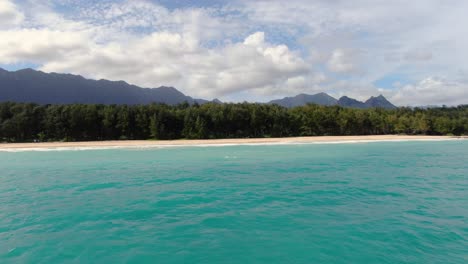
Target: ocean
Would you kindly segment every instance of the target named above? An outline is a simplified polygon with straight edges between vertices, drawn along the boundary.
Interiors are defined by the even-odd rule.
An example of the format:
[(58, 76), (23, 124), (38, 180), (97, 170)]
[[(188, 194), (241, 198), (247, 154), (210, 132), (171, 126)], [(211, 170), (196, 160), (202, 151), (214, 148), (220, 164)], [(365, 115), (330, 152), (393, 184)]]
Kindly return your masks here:
[(468, 140), (423, 141), (322, 144), (203, 146), (135, 149), (109, 149), (0, 152), (0, 263), (425, 263), (468, 263)]

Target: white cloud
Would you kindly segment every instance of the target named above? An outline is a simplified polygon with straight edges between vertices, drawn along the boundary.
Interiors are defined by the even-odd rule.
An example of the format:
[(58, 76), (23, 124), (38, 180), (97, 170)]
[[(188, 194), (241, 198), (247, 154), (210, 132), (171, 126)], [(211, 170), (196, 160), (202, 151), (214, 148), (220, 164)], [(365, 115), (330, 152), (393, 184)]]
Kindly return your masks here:
[(191, 74), (196, 77), (192, 79), (190, 73), (187, 87), (194, 89), (201, 86), (206, 88), (202, 94), (219, 96), (241, 91), (261, 89), (267, 86), (275, 85), (277, 86), (283, 83), (289, 78), (299, 76), (307, 73), (308, 69), (307, 65), (298, 55), (291, 51), (284, 45), (274, 45), (264, 41), (264, 33), (258, 32), (249, 36), (241, 43), (230, 44), (219, 50), (211, 50), (198, 58), (200, 60), (208, 60), (200, 70), (196, 64), (191, 70)]
[(18, 30), (0, 31), (0, 39), (3, 39), (0, 43), (0, 62), (5, 64), (26, 61), (37, 63), (47, 63), (56, 60), (66, 60), (69, 56), (80, 55), (87, 47), (89, 39), (84, 33), (53, 31), (46, 29), (41, 30), (31, 29)]
[(348, 73), (354, 70), (355, 70), (354, 60), (354, 56), (353, 55), (350, 51), (348, 51), (341, 49), (335, 49), (332, 53), (328, 61), (327, 65), (329, 70), (333, 72), (340, 73)]
[(468, 92), (468, 83), (459, 81), (448, 80), (443, 78), (429, 77), (413, 85), (406, 85), (398, 89), (391, 99), (392, 100), (400, 105), (411, 105), (415, 106), (434, 105), (442, 105), (465, 104), (467, 103), (466, 96)]
[[(212, 7), (185, 7), (170, 9), (152, 1), (140, 0), (104, 1), (58, 0), (35, 0), (21, 1), (0, 0), (0, 64), (25, 63), (39, 64), (42, 70), (81, 74), (86, 77), (122, 80), (146, 87), (156, 87), (160, 85), (172, 85), (192, 96), (227, 99), (236, 98), (264, 101), (274, 96), (292, 95), (299, 93), (329, 92), (336, 96), (347, 95), (361, 99), (383, 93), (402, 105), (414, 102), (427, 104), (468, 102), (465, 81), (450, 82), (446, 80), (457, 80), (460, 72), (467, 72), (468, 38), (461, 25), (468, 23), (467, 10), (468, 2), (460, 1), (448, 3), (435, 0), (396, 1), (370, 0), (342, 1), (310, 0), (291, 0), (287, 2), (278, 0), (260, 1), (239, 0)], [(380, 90), (371, 83), (393, 74), (408, 76), (411, 85), (402, 85), (389, 90)], [(438, 95), (443, 89), (458, 96)], [(56, 4), (67, 7), (65, 12), (55, 10)], [(425, 77), (445, 75), (444, 80)], [(426, 82), (415, 82), (424, 78)]]
[[(307, 65), (298, 55), (291, 51), (284, 45), (274, 45), (265, 41), (262, 32), (255, 33), (249, 36), (242, 42), (230, 44), (218, 49), (210, 49), (199, 46), (193, 44), (190, 38), (178, 33), (160, 32), (123, 44), (114, 42), (105, 44), (94, 43), (86, 34), (81, 35), (64, 32), (56, 32), (28, 30), (20, 34), (9, 32), (0, 32), (0, 37), (7, 36), (11, 34), (15, 36), (8, 45), (4, 45), (0, 55), (3, 60), (10, 63), (23, 60), (27, 60), (44, 64), (40, 69), (49, 72), (68, 72), (80, 74), (94, 78), (104, 78), (114, 80), (122, 79), (141, 86), (150, 87), (156, 87), (162, 85), (174, 85), (190, 95), (212, 97), (238, 92), (258, 89), (273, 84), (279, 86), (290, 78), (306, 74), (308, 70)], [(68, 38), (69, 42), (62, 41), (58, 43), (54, 40)], [(36, 42), (25, 42), (29, 38), (36, 38)]]
[(404, 57), (406, 59), (404, 60), (413, 61), (428, 61), (432, 59), (432, 54), (430, 51), (418, 50), (414, 50), (416, 51), (411, 51), (406, 53)]
[(8, 0), (0, 0), (0, 29), (3, 28), (10, 26), (14, 26), (19, 24), (23, 21), (24, 17), (24, 16), (18, 9), (16, 5), (12, 2)]
[(264, 32), (257, 32), (247, 37), (244, 41), (244, 45), (248, 45), (250, 46), (257, 47), (261, 48), (264, 44), (265, 40), (265, 36)]

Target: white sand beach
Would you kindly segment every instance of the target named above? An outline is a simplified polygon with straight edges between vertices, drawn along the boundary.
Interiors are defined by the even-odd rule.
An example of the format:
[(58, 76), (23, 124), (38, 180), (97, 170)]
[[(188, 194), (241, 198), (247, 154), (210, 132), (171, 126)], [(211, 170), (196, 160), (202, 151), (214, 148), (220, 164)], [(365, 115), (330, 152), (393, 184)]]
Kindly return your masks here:
[(397, 141), (420, 140), (447, 140), (466, 139), (466, 137), (446, 136), (402, 135), (369, 135), (367, 136), (327, 136), (305, 137), (269, 138), (253, 138), (231, 139), (217, 139), (195, 140), (139, 140), (105, 141), (71, 142), (52, 142), (30, 143), (0, 143), (0, 150), (42, 149), (79, 148), (133, 148), (146, 147), (183, 146), (188, 146), (227, 145), (258, 144), (284, 144), (307, 143), (320, 143), (361, 142), (384, 141)]

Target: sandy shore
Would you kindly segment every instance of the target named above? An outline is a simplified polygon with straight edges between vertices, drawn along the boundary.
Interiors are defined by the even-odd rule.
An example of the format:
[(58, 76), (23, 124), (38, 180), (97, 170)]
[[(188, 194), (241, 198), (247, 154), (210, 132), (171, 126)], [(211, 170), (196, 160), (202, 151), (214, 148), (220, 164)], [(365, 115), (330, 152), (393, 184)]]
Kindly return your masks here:
[(135, 147), (150, 147), (173, 146), (217, 145), (258, 144), (277, 144), (300, 143), (312, 143), (343, 142), (391, 141), (412, 140), (445, 140), (465, 138), (467, 137), (433, 136), (419, 136), (397, 135), (376, 135), (374, 136), (330, 136), (308, 137), (271, 138), (255, 138), (233, 139), (192, 140), (137, 140), (115, 141), (101, 141), (79, 142), (55, 142), (33, 143), (0, 143), (0, 150), (39, 149), (64, 148), (101, 148), (114, 147), (118, 148)]

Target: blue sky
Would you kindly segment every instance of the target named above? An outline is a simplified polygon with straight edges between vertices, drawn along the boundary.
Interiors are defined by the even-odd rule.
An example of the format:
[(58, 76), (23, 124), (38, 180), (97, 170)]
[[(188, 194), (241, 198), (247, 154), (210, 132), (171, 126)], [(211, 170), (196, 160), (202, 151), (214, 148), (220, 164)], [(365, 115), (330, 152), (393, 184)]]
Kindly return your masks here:
[(323, 0), (255, 1), (241, 0), (225, 1), (205, 0), (201, 1), (163, 0), (0, 0), (0, 67), (11, 70), (29, 67), (48, 72), (60, 72), (77, 74), (96, 79), (122, 80), (144, 87), (173, 86), (189, 95), (208, 99), (217, 98), (227, 101), (255, 100), (260, 101), (303, 93), (327, 92), (336, 97), (346, 95), (360, 99), (382, 94), (398, 105), (430, 105), (441, 104), (452, 105), (468, 103), (468, 51), (468, 37), (462, 25), (468, 24), (466, 13), (468, 2), (460, 1), (415, 0), (410, 2), (399, 0), (389, 1), (377, 0), (333, 1)]

